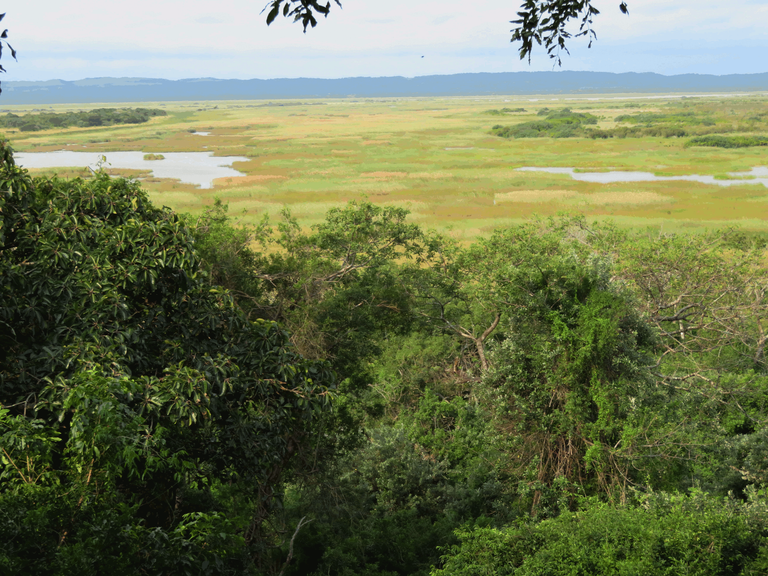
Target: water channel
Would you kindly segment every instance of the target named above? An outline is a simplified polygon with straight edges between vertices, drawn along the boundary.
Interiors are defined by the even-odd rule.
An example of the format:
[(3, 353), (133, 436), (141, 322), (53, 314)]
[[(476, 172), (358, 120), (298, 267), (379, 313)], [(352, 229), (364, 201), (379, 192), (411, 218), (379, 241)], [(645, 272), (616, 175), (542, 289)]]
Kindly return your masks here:
[(713, 176), (707, 175), (658, 176), (649, 172), (627, 171), (593, 172), (577, 172), (571, 167), (552, 168), (536, 167), (523, 167), (516, 170), (523, 171), (544, 172), (556, 174), (568, 174), (575, 180), (598, 183), (639, 182), (652, 181), (691, 181), (722, 186), (758, 184), (768, 187), (768, 167), (754, 167), (750, 172), (732, 172), (727, 174), (734, 179), (717, 179)]
[(17, 164), (26, 168), (37, 168), (90, 167), (95, 169), (104, 155), (106, 157), (105, 168), (149, 170), (155, 178), (170, 178), (205, 188), (212, 188), (214, 179), (218, 178), (244, 176), (244, 174), (230, 167), (235, 162), (246, 162), (249, 158), (237, 156), (214, 157), (212, 152), (184, 152), (162, 153), (163, 159), (157, 160), (144, 160), (145, 153), (140, 151), (122, 152), (91, 152), (56, 151), (52, 152), (15, 153), (14, 158)]

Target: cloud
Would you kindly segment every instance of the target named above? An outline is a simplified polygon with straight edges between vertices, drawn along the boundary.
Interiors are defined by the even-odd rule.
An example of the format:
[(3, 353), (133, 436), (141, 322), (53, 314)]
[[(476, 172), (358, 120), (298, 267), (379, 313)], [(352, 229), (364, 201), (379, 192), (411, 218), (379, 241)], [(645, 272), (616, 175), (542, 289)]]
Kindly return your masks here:
[[(517, 6), (507, 0), (485, 0), (474, 5), (462, 0), (391, 0), (386, 3), (364, 1), (344, 2), (342, 10), (332, 4), (330, 16), (304, 35), (300, 26), (281, 18), (267, 28), (261, 2), (250, 0), (229, 0), (217, 3), (198, 0), (134, 0), (129, 4), (80, 0), (76, 3), (47, 0), (33, 0), (11, 8), (4, 22), (9, 28), (11, 42), (19, 52), (20, 63), (9, 62), (7, 79), (79, 78), (86, 75), (151, 75), (172, 78), (206, 76), (234, 78), (320, 76), (325, 77), (441, 74), (477, 71), (552, 70), (552, 62), (538, 48), (530, 65), (519, 61), (517, 47), (509, 42)], [(564, 68), (584, 70), (726, 73), (730, 71), (763, 72), (768, 67), (752, 53), (768, 50), (768, 6), (747, 0), (731, 0), (725, 9), (722, 0), (629, 0), (630, 16), (621, 15), (616, 0), (596, 0), (601, 13), (594, 22), (598, 38), (589, 51), (583, 39), (574, 39), (569, 46), (572, 55), (563, 59)], [(737, 63), (738, 45), (752, 47), (743, 50)]]

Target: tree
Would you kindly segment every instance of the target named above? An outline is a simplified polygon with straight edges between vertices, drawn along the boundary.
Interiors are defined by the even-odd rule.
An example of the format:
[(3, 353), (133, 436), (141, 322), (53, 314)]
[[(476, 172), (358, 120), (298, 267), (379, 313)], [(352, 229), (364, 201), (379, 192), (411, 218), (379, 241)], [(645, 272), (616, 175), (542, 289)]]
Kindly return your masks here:
[(276, 321), (287, 330), (295, 347), (305, 358), (325, 359), (342, 378), (335, 403), (333, 429), (339, 442), (346, 444), (360, 437), (360, 421), (366, 412), (380, 411), (382, 400), (371, 391), (374, 380), (371, 365), (391, 337), (407, 331), (411, 316), (410, 296), (400, 280), (398, 263), (418, 259), (423, 249), (423, 233), (417, 225), (405, 222), (407, 211), (401, 208), (377, 206), (367, 201), (352, 202), (343, 208), (329, 210), (323, 222), (304, 232), (287, 210), (275, 227), (266, 218), (256, 227), (238, 226), (227, 214), (227, 207), (219, 203), (190, 225), (198, 252), (212, 284), (227, 287), (249, 317)]
[[(291, 472), (301, 475), (303, 457), (310, 461), (322, 418), (329, 410), (335, 380), (326, 363), (302, 359), (290, 345), (287, 333), (270, 320), (249, 321), (226, 290), (212, 286), (203, 278), (189, 231), (173, 211), (153, 207), (137, 183), (99, 173), (89, 180), (32, 179), (16, 165), (6, 144), (0, 169), (0, 499), (36, 536), (18, 530), (12, 516), (0, 518), (0, 555), (15, 572), (33, 573), (46, 562), (59, 567), (94, 556), (103, 572), (134, 573), (156, 562), (175, 562), (174, 558), (231, 566), (245, 558), (261, 561), (273, 539), (264, 523), (279, 499), (283, 479)], [(98, 549), (98, 538), (113, 538), (126, 550), (113, 556)], [(105, 527), (101, 537), (94, 532), (96, 525)], [(222, 534), (217, 544), (208, 536)]]
[[(517, 20), (510, 21), (517, 26), (512, 30), (512, 42), (521, 42), (519, 53), (521, 59), (528, 58), (529, 62), (535, 44), (544, 46), (549, 57), (556, 60), (560, 66), (562, 50), (568, 53), (566, 42), (573, 37), (587, 36), (589, 40), (589, 48), (597, 36), (593, 28), (593, 18), (600, 13), (591, 0), (525, 0)], [(265, 9), (270, 8), (267, 17), (267, 25), (271, 24), (281, 14), (286, 17), (292, 17), (295, 22), (301, 21), (305, 33), (308, 26), (315, 27), (317, 23), (317, 15), (328, 16), (331, 6), (330, 0), (324, 5), (314, 0), (271, 0)], [(566, 29), (573, 20), (579, 22), (579, 29), (575, 34)], [(628, 15), (628, 4), (623, 0), (619, 3), (619, 10)], [(333, 1), (341, 8), (340, 0)]]
[(542, 495), (554, 485), (576, 486), (585, 493), (605, 492), (623, 495), (629, 482), (627, 464), (617, 453), (625, 447), (624, 428), (634, 408), (632, 399), (644, 396), (643, 390), (651, 385), (649, 368), (654, 333), (637, 312), (627, 291), (612, 280), (610, 262), (564, 240), (563, 234), (554, 227), (533, 225), (496, 231), (490, 239), (478, 242), (484, 254), (494, 255), (479, 289), (479, 298), (495, 299), (503, 316), (489, 353), (489, 365), (477, 394), (509, 438), (509, 462), (519, 477), (524, 478), (533, 491), (533, 510), (543, 505)]

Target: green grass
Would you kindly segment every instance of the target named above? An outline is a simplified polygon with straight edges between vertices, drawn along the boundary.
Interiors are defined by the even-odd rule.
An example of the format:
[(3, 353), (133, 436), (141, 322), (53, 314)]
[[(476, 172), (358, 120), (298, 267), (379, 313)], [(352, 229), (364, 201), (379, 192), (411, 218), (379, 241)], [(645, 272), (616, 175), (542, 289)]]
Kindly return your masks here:
[[(657, 137), (615, 138), (500, 138), (490, 133), (500, 118), (488, 110), (515, 110), (502, 116), (506, 126), (546, 119), (539, 111), (568, 109), (598, 118), (594, 129), (613, 130), (622, 116), (644, 114), (644, 121), (665, 123), (670, 119), (684, 119), (689, 126), (746, 130), (737, 134), (755, 139), (768, 130), (764, 115), (767, 100), (762, 97), (638, 100), (554, 100), (549, 96), (537, 101), (510, 97), (297, 101), (288, 106), (267, 106), (265, 102), (166, 103), (167, 116), (138, 125), (6, 133), (18, 151), (70, 150), (109, 151), (138, 150), (150, 155), (181, 151), (210, 151), (219, 156), (245, 155), (250, 161), (234, 165), (246, 176), (217, 180), (213, 189), (202, 190), (176, 181), (150, 178), (143, 180), (154, 202), (198, 214), (218, 196), (230, 203), (230, 210), (248, 222), (257, 222), (264, 212), (276, 217), (284, 206), (291, 208), (304, 226), (319, 222), (328, 208), (363, 197), (380, 204), (411, 206), (413, 220), (468, 240), (535, 215), (550, 215), (564, 210), (579, 211), (594, 219), (612, 218), (622, 226), (695, 230), (737, 224), (749, 230), (768, 231), (768, 189), (756, 184), (722, 187), (683, 181), (603, 184), (578, 182), (565, 175), (514, 171), (519, 166), (571, 166), (583, 171), (647, 171), (662, 175), (707, 174), (719, 176), (767, 164), (764, 148), (685, 147), (686, 139)], [(94, 106), (54, 106), (57, 111), (98, 108)], [(208, 136), (195, 135), (191, 130), (211, 132)], [(23, 107), (6, 107), (20, 114)]]

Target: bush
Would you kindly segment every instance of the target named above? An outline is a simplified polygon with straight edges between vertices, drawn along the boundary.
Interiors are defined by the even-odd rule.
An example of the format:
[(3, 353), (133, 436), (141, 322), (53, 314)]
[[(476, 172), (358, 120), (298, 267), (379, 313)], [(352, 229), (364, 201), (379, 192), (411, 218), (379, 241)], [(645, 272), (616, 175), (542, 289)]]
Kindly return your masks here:
[(768, 569), (768, 512), (765, 505), (766, 493), (752, 494), (752, 501), (747, 504), (709, 497), (698, 491), (688, 495), (653, 495), (643, 498), (639, 505), (615, 507), (595, 502), (580, 512), (566, 512), (558, 517), (535, 524), (525, 523), (503, 529), (484, 528), (457, 531), (461, 544), (444, 549), (443, 568), (432, 570), (432, 576), (539, 576), (570, 576), (576, 574), (595, 576), (640, 575), (675, 576), (682, 574), (701, 576), (728, 576), (765, 574)]
[(693, 138), (684, 145), (687, 147), (697, 146), (727, 148), (736, 148), (762, 146), (768, 146), (768, 137), (760, 136), (733, 136), (711, 135), (707, 135)]
[(551, 110), (544, 108), (537, 113), (538, 116), (547, 116), (544, 120), (528, 122), (506, 127), (499, 125), (493, 126), (492, 133), (498, 136), (506, 138), (519, 138), (542, 137), (564, 138), (577, 137), (587, 135), (582, 126), (596, 124), (598, 119), (594, 115), (582, 113), (576, 113), (567, 108), (560, 110)]

